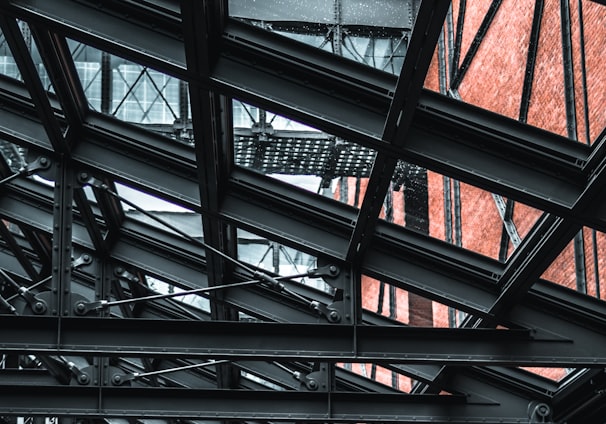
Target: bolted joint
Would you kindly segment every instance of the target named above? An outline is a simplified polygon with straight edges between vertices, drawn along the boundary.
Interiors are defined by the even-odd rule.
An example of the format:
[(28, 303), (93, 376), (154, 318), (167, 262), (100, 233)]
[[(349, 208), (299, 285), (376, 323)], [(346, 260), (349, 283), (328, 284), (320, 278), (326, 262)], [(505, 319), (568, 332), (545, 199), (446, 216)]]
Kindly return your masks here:
[(82, 385), (86, 385), (90, 383), (90, 378), (87, 374), (83, 373), (82, 373), (77, 376), (77, 380), (78, 384)]
[(45, 314), (47, 311), (47, 307), (46, 302), (42, 300), (36, 299), (32, 304), (32, 309), (34, 313), (34, 314), (39, 315)]
[(319, 386), (318, 382), (316, 380), (312, 379), (307, 379), (305, 382), (306, 387), (311, 391), (315, 391), (318, 390)]
[(41, 156), (21, 169), (20, 172), (28, 176), (35, 174), (36, 172), (46, 170), (50, 168), (51, 162), (49, 158)]
[(528, 414), (530, 419), (529, 423), (544, 423), (551, 422), (551, 407), (545, 403), (533, 401), (529, 404), (528, 409)]
[(132, 282), (137, 283), (139, 282), (139, 278), (134, 275), (121, 266), (119, 266), (114, 269), (114, 275), (122, 279)]
[(310, 304), (311, 309), (315, 311), (320, 315), (326, 317), (327, 321), (331, 323), (337, 323), (341, 322), (342, 317), (340, 312), (336, 309), (327, 306), (317, 301), (312, 301)]
[(83, 254), (78, 258), (72, 261), (71, 265), (72, 269), (76, 269), (82, 266), (89, 265), (93, 262), (92, 256), (86, 253), (84, 254)]
[(77, 182), (83, 187), (87, 185), (105, 190), (108, 190), (108, 186), (100, 180), (94, 177), (89, 173), (85, 171), (78, 173), (77, 178)]
[(93, 301), (95, 302), (88, 302), (84, 300), (78, 300), (74, 305), (74, 313), (79, 316), (84, 316), (91, 312), (104, 310), (110, 306), (108, 300)]

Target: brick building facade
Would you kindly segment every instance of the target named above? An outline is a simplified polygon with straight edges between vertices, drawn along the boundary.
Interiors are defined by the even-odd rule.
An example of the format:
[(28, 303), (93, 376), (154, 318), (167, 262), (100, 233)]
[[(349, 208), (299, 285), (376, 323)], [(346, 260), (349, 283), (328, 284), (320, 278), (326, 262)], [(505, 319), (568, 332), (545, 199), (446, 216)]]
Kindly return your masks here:
[[(590, 1), (554, 1), (536, 2), (532, 0), (476, 1), (461, 5), (460, 0), (453, 0), (451, 19), (448, 20), (425, 82), (426, 89), (449, 94), (465, 102), (574, 140), (569, 142), (594, 143), (606, 125), (606, 90), (606, 78), (600, 68), (605, 59), (606, 31), (606, 11), (604, 7)], [(427, 231), (431, 237), (460, 245), (464, 248), (495, 259), (504, 254), (508, 258), (515, 249), (510, 238), (506, 252), (500, 252), (504, 227), (492, 194), (467, 184), (457, 182), (431, 171), (427, 171)], [(601, 298), (606, 291), (606, 235), (585, 227), (575, 244), (572, 240), (543, 274), (543, 279)], [(412, 325), (445, 327), (460, 324), (465, 314), (364, 276), (363, 281), (363, 307)], [(512, 221), (522, 241), (543, 212), (539, 210), (515, 201)], [(408, 225), (404, 206), (406, 199), (405, 190), (392, 192), (393, 214), (388, 218), (399, 225)], [(558, 380), (567, 373), (562, 369), (532, 369), (545, 377)], [(388, 384), (394, 384), (394, 379), (387, 370), (376, 372), (376, 378)], [(404, 390), (410, 389), (411, 381), (400, 377), (397, 383)], [(531, 53), (533, 28), (537, 31), (536, 56)], [(534, 69), (527, 64), (534, 57)], [(347, 183), (353, 185), (355, 178), (350, 178)]]

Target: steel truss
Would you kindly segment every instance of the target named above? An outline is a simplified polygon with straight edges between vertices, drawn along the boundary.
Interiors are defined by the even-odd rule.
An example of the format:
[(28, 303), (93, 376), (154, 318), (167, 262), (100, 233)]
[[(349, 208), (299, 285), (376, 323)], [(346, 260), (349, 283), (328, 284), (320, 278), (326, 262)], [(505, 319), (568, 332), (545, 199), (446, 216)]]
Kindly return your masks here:
[[(351, 422), (574, 422), (590, 417), (605, 389), (606, 304), (540, 279), (545, 269), (584, 225), (606, 232), (606, 204), (601, 193), (605, 176), (606, 138), (602, 137), (590, 147), (448, 98), (422, 89), (423, 82), (449, 9), (449, 2), (426, 0), (421, 3), (399, 78), (295, 42), (228, 17), (226, 1), (71, 1), (10, 0), (0, 5), (0, 25), (24, 82), (0, 76), (0, 138), (27, 151), (27, 167), (17, 176), (4, 158), (0, 159), (1, 192), (0, 296), (0, 416), (57, 416), (91, 420), (114, 417), (201, 420)], [(505, 264), (378, 219), (400, 159), (534, 206), (546, 212)], [(303, 122), (377, 154), (360, 209), (303, 191), (234, 165), (234, 138), (254, 136), (231, 128), (231, 97)], [(188, 86), (193, 146), (91, 110), (79, 80), (66, 37), (176, 78)], [(461, 329), (411, 327), (361, 308), (362, 274), (469, 314)], [(238, 228), (319, 258), (317, 267), (305, 274), (322, 280), (331, 290), (318, 289), (237, 261)], [(124, 184), (188, 209), (201, 222), (203, 238), (180, 233), (161, 221), (152, 226), (127, 217), (115, 184)], [(416, 382), (410, 394), (348, 370), (352, 363), (384, 368)], [(495, 0), (461, 66), (453, 72), (450, 90), (457, 88), (501, 2)], [(585, 368), (561, 385), (520, 370), (516, 366)], [(56, 94), (47, 93), (17, 21), (26, 21)], [(159, 280), (174, 290), (196, 290), (202, 300), (192, 304), (169, 297), (155, 298), (151, 280)], [(542, 2), (537, 2), (533, 34), (537, 38)], [(26, 173), (53, 181), (52, 187), (26, 177)], [(527, 74), (535, 64), (530, 49)]]

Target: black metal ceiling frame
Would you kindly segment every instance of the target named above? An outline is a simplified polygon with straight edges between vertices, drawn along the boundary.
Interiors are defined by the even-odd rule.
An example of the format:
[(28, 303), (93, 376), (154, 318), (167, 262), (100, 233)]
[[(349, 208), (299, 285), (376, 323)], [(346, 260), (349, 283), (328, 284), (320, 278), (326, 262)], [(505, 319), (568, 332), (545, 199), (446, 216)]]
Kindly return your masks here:
[[(161, 47), (182, 43), (156, 31), (149, 31), (141, 40), (131, 40), (145, 30), (104, 31), (102, 26), (116, 29), (125, 22), (82, 4), (57, 2), (60, 20), (48, 21), (41, 2), (13, 2), (9, 12), (34, 23), (46, 25), (58, 32), (172, 74), (188, 80), (193, 87), (206, 87), (305, 121), (374, 148), (385, 155), (376, 167), (377, 182), (389, 177), (393, 154), (564, 216), (565, 220), (545, 216), (531, 237), (536, 241), (547, 238), (548, 243), (525, 243), (506, 267), (377, 221), (375, 210), (382, 199), (380, 193), (363, 205), (358, 217), (355, 210), (297, 192), (240, 170), (232, 172), (225, 197), (214, 200), (216, 206), (200, 207), (200, 197), (212, 205), (212, 193), (197, 193), (195, 168), (165, 182), (150, 176), (151, 168), (127, 157), (116, 152), (101, 160), (102, 144), (88, 146), (96, 131), (106, 136), (107, 125), (126, 126), (98, 117), (86, 117), (82, 131), (87, 142), (73, 143), (76, 165), (107, 175), (116, 174), (121, 179), (160, 194), (170, 190), (168, 198), (212, 217), (217, 216), (308, 251), (342, 260), (361, 258), (363, 272), (383, 277), (406, 288), (491, 319), (516, 322), (519, 316), (511, 311), (495, 313), (500, 298), (506, 304), (520, 298), (552, 260), (538, 257), (548, 250), (554, 258), (582, 222), (603, 230), (602, 207), (587, 209), (583, 203), (596, 198), (602, 176), (603, 147), (591, 150), (562, 142), (560, 138), (428, 93), (422, 93), (404, 146), (382, 141), (381, 113), (386, 111), (394, 90), (394, 81), (385, 85), (386, 77), (297, 46), (296, 56), (288, 42), (277, 40), (230, 21), (213, 71), (184, 66), (185, 60), (165, 59), (184, 50)], [(4, 109), (8, 123), (23, 119), (25, 126), (6, 125), (5, 137), (21, 144), (41, 147), (63, 149), (54, 116), (48, 107), (38, 108), (48, 102), (30, 68), (28, 88), (33, 89), (32, 97), (45, 126)], [(550, 312), (558, 305), (570, 305), (585, 298), (565, 292), (544, 294), (538, 284), (529, 294), (543, 297)], [(213, 100), (210, 92), (200, 89), (201, 97), (192, 97), (192, 105), (201, 102), (200, 111), (221, 107), (220, 99)], [(577, 323), (586, 320), (601, 325), (601, 304), (577, 312)], [(287, 71), (303, 63), (316, 63), (320, 73), (306, 65), (307, 82), (296, 73), (268, 71), (277, 62)], [(316, 98), (330, 86), (344, 88), (339, 98), (326, 107)], [(208, 133), (204, 138), (218, 143), (209, 153), (223, 159), (230, 141)], [(70, 101), (61, 99), (73, 133), (83, 106), (69, 108)], [(218, 124), (212, 113), (200, 113), (209, 120), (200, 125), (204, 130)], [(171, 158), (156, 159), (164, 169), (179, 169)], [(213, 244), (221, 245), (220, 228), (212, 229), (213, 221), (204, 226), (218, 235)], [(220, 187), (226, 175), (216, 177), (209, 187)], [(62, 95), (78, 92), (71, 87), (57, 90)], [(435, 264), (457, 275), (435, 272)], [(131, 46), (146, 45), (150, 48), (135, 53)], [(296, 86), (287, 99), (282, 97), (289, 86)], [(132, 139), (150, 139), (155, 137), (141, 133)], [(279, 212), (290, 210), (301, 214), (295, 217)], [(507, 157), (513, 153), (521, 160), (512, 163)], [(300, 213), (302, 205), (314, 205), (304, 214)], [(376, 225), (375, 235), (362, 230)], [(19, 223), (22, 209), (11, 216)], [(41, 136), (41, 129), (49, 129), (49, 137)], [(507, 293), (499, 297), (499, 282)], [(366, 243), (365, 249), (355, 249), (361, 241)], [(222, 275), (218, 270), (214, 281), (221, 281)], [(526, 163), (534, 163), (532, 170), (525, 168)], [(335, 102), (346, 109), (333, 109)], [(57, 46), (61, 38), (52, 35)], [(390, 116), (393, 127), (395, 107)], [(570, 306), (561, 306), (570, 315)], [(252, 73), (257, 78), (242, 78)], [(399, 251), (409, 256), (404, 261)], [(8, 19), (2, 28), (12, 25)], [(94, 19), (97, 12), (104, 19)], [(241, 208), (250, 202), (254, 207)], [(7, 129), (20, 128), (20, 133)]]

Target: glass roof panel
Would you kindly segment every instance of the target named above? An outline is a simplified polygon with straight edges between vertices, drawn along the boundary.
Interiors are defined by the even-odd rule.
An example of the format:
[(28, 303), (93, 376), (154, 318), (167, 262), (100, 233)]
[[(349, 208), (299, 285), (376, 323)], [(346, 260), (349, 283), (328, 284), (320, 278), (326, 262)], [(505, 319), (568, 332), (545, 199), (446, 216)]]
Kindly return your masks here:
[[(153, 226), (171, 232), (175, 232), (162, 223), (164, 222), (186, 233), (195, 238), (203, 238), (202, 222), (200, 214), (194, 212), (181, 206), (172, 203), (159, 197), (152, 195), (122, 184), (116, 182), (117, 194), (124, 198), (146, 212), (139, 211), (131, 205), (122, 202), (122, 206), (127, 217)], [(150, 213), (153, 217), (149, 217)]]
[[(270, 240), (239, 228), (237, 230), (237, 259), (248, 264), (282, 276), (300, 275), (317, 268), (317, 258), (293, 248)], [(326, 284), (322, 278), (304, 277), (292, 279), (300, 283), (331, 294), (334, 290), (330, 285)]]
[(10, 49), (7, 41), (4, 35), (0, 29), (0, 74), (16, 79), (20, 81), (24, 81), (23, 80), (16, 64), (12, 53)]
[(362, 309), (411, 326), (450, 328), (459, 327), (467, 317), (467, 313), (407, 291), (385, 282), (362, 275)]
[(523, 370), (542, 377), (546, 378), (555, 382), (559, 382), (569, 375), (572, 372), (576, 369), (566, 368), (560, 368), (552, 367), (554, 368), (542, 367), (518, 367)]
[(329, 52), (390, 73), (399, 74), (407, 48), (418, 9), (418, 2), (413, 1), (387, 0), (372, 3), (356, 0), (349, 0), (336, 2), (319, 0), (302, 2), (294, 0), (272, 0), (260, 2), (254, 2), (243, 0), (229, 0), (229, 10), (230, 16), (264, 29)]
[[(234, 160), (236, 165), (256, 171), (299, 187), (356, 206), (362, 201), (360, 184), (350, 184), (351, 179), (369, 177), (376, 154), (373, 150), (320, 131), (289, 119), (241, 102), (234, 99), (233, 105), (234, 139)], [(348, 191), (349, 185), (353, 187)]]
[(411, 378), (393, 369), (389, 369), (385, 367), (372, 363), (337, 363), (338, 367), (349, 371), (360, 376), (396, 390), (400, 392), (410, 393), (414, 382)]
[(531, 2), (513, 2), (487, 1), (472, 4), (454, 1), (424, 84), (426, 88), (583, 143), (593, 143), (606, 125), (606, 118), (602, 112), (606, 103), (604, 90), (594, 88), (605, 86), (606, 78), (601, 69), (605, 59), (603, 22), (606, 17), (606, 8), (594, 2), (570, 2), (568, 12), (555, 2)]
[(32, 59), (42, 83), (43, 88), (48, 92), (54, 94), (55, 91), (36, 44), (33, 38), (28, 24), (23, 21), (18, 21), (18, 24), (26, 44), (30, 52)]
[(543, 274), (541, 278), (595, 298), (603, 300), (606, 295), (606, 269), (604, 262), (606, 255), (606, 234), (584, 226), (582, 230), (575, 236)]
[(191, 129), (191, 115), (187, 83), (165, 74), (72, 40), (68, 40), (73, 59), (90, 108), (102, 113), (139, 126), (177, 140), (193, 143), (193, 137)]
[(413, 230), (481, 254), (505, 262), (527, 235), (543, 212), (526, 205), (420, 167), (399, 161), (393, 176), (391, 186), (385, 198), (381, 218)]

